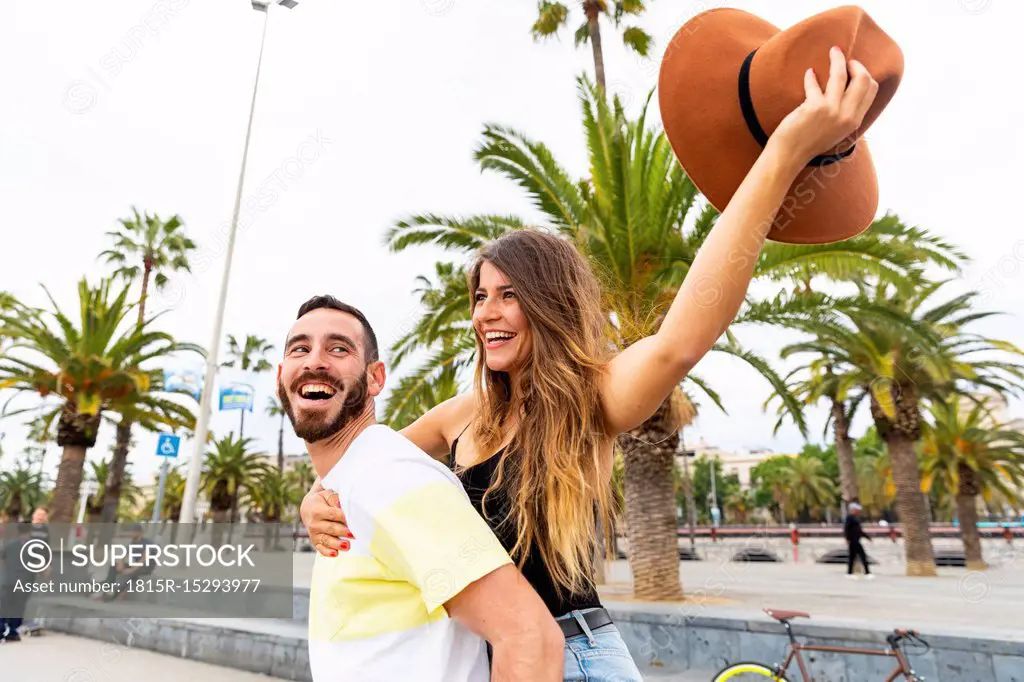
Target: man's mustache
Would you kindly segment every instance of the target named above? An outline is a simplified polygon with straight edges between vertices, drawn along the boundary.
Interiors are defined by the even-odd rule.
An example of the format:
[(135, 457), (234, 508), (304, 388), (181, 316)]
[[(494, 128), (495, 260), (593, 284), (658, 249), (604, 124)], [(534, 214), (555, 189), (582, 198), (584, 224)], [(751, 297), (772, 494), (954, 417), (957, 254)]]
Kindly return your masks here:
[(314, 382), (315, 383), (321, 383), (332, 387), (339, 393), (343, 391), (344, 385), (342, 381), (337, 379), (325, 372), (305, 372), (294, 380), (290, 388), (292, 393), (297, 393), (302, 384)]

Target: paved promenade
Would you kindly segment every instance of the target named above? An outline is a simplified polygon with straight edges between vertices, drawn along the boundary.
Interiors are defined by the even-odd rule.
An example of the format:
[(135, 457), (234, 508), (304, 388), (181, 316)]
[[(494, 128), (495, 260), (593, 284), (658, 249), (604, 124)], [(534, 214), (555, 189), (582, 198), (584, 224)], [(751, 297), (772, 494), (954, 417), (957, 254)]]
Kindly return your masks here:
[[(709, 547), (699, 549), (706, 560), (694, 562), (680, 562), (680, 573), (686, 595), (697, 602), (695, 610), (704, 599), (712, 605), (758, 611), (764, 607), (804, 610), (815, 616), (890, 621), (898, 621), (908, 627), (932, 625), (998, 628), (1019, 630), (1024, 609), (1024, 547), (989, 552), (986, 556), (993, 566), (982, 572), (956, 568), (939, 568), (936, 578), (909, 578), (892, 544), (877, 541), (866, 549), (880, 562), (871, 569), (877, 576), (873, 581), (845, 579), (846, 566), (808, 563), (742, 563), (729, 560), (735, 548)], [(609, 584), (601, 591), (606, 600), (628, 600), (631, 593), (629, 565), (625, 560), (613, 562), (609, 575)], [(296, 553), (294, 567), (294, 582), (297, 587), (308, 587), (314, 556), (310, 553)]]
[[(684, 562), (680, 566), (685, 593), (697, 600), (707, 597), (720, 606), (757, 610), (768, 607), (808, 611), (813, 616), (898, 622), (907, 627), (944, 626), (963, 626), (1020, 630), (1024, 608), (1024, 559), (1023, 555), (1018, 563), (976, 572), (960, 568), (940, 568), (936, 578), (912, 578), (906, 576), (902, 565), (881, 565), (872, 568), (876, 579), (851, 581), (845, 578), (845, 566), (828, 565), (736, 563), (725, 561)], [(627, 562), (617, 562), (610, 574), (611, 584), (604, 591), (605, 599), (621, 599), (630, 593), (630, 576)]]
[(21, 682), (268, 682), (273, 678), (185, 660), (156, 653), (123, 647), (113, 643), (67, 636), (55, 633), (46, 633), (38, 637), (26, 638), (17, 643), (0, 644), (0, 667), (5, 678)]
[[(279, 679), (186, 660), (147, 651), (126, 648), (110, 643), (52, 633), (38, 637), (28, 638), (19, 643), (0, 645), (0, 662), (5, 678), (23, 682), (271, 682)], [(694, 682), (708, 680), (709, 671), (691, 671), (685, 674), (649, 679), (653, 682)]]

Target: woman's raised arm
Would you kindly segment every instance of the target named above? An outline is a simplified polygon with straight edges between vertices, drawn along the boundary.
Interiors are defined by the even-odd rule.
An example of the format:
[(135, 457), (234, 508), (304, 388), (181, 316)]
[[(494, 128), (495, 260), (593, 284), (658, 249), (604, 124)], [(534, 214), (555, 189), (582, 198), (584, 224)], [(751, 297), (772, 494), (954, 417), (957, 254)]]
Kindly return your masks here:
[(781, 122), (704, 242), (658, 332), (628, 347), (610, 362), (601, 387), (604, 417), (612, 433), (628, 432), (649, 418), (674, 388), (712, 347), (734, 318), (744, 298), (764, 242), (787, 191), (806, 164), (818, 154), (836, 146), (859, 127), (879, 88), (863, 65), (852, 60), (848, 63), (837, 47), (830, 52), (831, 72), (823, 93), (812, 70), (805, 72), (805, 101)]

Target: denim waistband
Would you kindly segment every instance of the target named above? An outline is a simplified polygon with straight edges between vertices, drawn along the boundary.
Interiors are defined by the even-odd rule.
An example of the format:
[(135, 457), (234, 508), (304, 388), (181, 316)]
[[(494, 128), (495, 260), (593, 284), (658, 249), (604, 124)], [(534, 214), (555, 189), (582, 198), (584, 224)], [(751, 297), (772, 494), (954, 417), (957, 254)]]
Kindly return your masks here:
[(556, 621), (559, 620), (563, 620), (573, 618), (575, 613), (579, 612), (578, 613), (582, 615), (585, 614), (602, 609), (604, 607), (591, 607), (575, 611), (571, 611), (567, 613), (560, 616), (556, 617)]

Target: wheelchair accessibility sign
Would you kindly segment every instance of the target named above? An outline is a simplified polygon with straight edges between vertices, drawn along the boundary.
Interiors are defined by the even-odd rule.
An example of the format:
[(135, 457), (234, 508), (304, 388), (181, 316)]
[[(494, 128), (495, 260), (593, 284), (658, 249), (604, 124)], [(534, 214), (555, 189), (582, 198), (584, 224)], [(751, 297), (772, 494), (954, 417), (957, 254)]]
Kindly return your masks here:
[(172, 458), (177, 458), (180, 444), (180, 436), (169, 434), (160, 434), (157, 444), (156, 452), (157, 456)]

